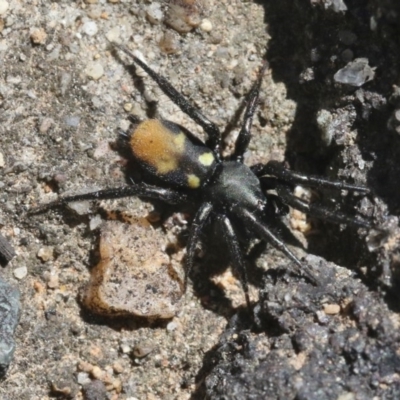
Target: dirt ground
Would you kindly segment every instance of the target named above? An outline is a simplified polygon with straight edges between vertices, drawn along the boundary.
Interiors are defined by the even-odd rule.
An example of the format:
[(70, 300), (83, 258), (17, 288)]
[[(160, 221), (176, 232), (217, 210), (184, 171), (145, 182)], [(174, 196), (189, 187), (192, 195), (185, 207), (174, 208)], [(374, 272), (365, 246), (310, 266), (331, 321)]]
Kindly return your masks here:
[[(262, 399), (395, 399), (400, 397), (399, 310), (399, 236), (398, 221), (400, 177), (399, 25), (400, 6), (396, 1), (286, 0), (278, 1), (211, 0), (131, 1), (125, 0), (35, 1), (0, 0), (0, 231), (14, 247), (17, 256), (0, 271), (0, 277), (21, 291), (21, 318), (15, 333), (15, 357), (0, 384), (0, 397), (5, 400), (62, 398), (83, 399)], [(317, 289), (297, 275), (289, 274), (290, 262), (270, 245), (249, 259), (250, 292), (255, 305), (256, 324), (249, 323), (240, 283), (230, 272), (226, 248), (209, 227), (187, 290), (173, 319), (161, 322), (128, 317), (110, 318), (95, 315), (81, 305), (82, 293), (99, 258), (99, 238), (105, 210), (122, 210), (153, 221), (154, 230), (161, 234), (160, 246), (177, 262), (181, 260), (192, 213), (161, 204), (132, 198), (110, 201), (81, 203), (73, 209), (66, 207), (32, 216), (26, 211), (57, 196), (126, 185), (126, 163), (115, 147), (119, 130), (127, 131), (129, 113), (144, 119), (156, 116), (174, 121), (204, 139), (202, 129), (176, 107), (141, 70), (133, 71), (129, 58), (112, 47), (111, 41), (140, 52), (148, 64), (161, 74), (222, 129), (225, 152), (231, 150), (240, 126), (240, 113), (264, 57), (270, 66), (264, 78), (245, 163), (251, 165), (272, 160), (285, 161), (295, 170), (363, 184), (373, 191), (368, 197), (339, 191), (323, 191), (317, 195), (326, 205), (369, 218), (384, 231), (360, 229), (311, 221), (311, 233), (293, 232), (299, 245), (292, 250), (305, 259), (324, 284)], [(354, 74), (364, 82), (353, 85), (341, 82), (338, 72), (357, 59), (365, 59)], [(289, 225), (296, 217), (292, 214), (283, 218)]]

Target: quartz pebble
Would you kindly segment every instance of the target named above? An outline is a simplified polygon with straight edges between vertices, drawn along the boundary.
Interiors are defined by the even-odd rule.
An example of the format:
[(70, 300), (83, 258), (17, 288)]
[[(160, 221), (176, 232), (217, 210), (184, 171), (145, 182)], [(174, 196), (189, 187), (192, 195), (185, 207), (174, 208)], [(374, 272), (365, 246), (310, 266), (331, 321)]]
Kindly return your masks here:
[(334, 76), (334, 80), (339, 83), (346, 84), (352, 86), (359, 87), (369, 81), (373, 79), (375, 74), (374, 69), (370, 67), (368, 63), (368, 59), (364, 58), (358, 58), (353, 61), (348, 63), (345, 67), (337, 71)]
[(85, 34), (89, 36), (93, 36), (97, 34), (98, 30), (98, 28), (96, 22), (92, 21), (86, 21), (82, 26), (82, 30)]
[(86, 70), (85, 70), (88, 77), (94, 80), (98, 80), (99, 79), (103, 76), (104, 72), (104, 68), (103, 67), (100, 63), (96, 62), (92, 62), (87, 65)]
[(9, 2), (8, 2), (4, 0), (0, 0), (0, 15), (4, 15), (7, 11), (9, 7)]
[(24, 279), (27, 275), (28, 271), (26, 266), (22, 266), (17, 268), (13, 271), (14, 277), (19, 280), (20, 280)]

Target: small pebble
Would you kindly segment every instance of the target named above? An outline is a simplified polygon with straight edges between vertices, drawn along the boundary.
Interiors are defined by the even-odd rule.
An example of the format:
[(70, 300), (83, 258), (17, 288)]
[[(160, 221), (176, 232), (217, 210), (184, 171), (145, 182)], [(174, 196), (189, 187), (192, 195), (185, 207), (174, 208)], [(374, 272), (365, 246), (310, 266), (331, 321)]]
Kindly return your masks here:
[(99, 380), (93, 380), (95, 381), (89, 383), (83, 387), (84, 397), (87, 400), (98, 400), (107, 399), (107, 390), (104, 384), (104, 383)]
[(68, 208), (69, 208), (74, 211), (79, 215), (85, 215), (89, 213), (90, 209), (90, 202), (88, 201), (81, 201), (77, 202), (73, 202), (68, 204)]
[(0, 151), (0, 168), (3, 168), (5, 165), (4, 157), (2, 153)]
[(135, 346), (133, 350), (133, 355), (137, 358), (142, 358), (146, 356), (152, 352), (154, 348), (152, 345), (146, 344), (139, 344)]
[(72, 81), (72, 74), (64, 71), (61, 75), (60, 80), (60, 90), (62, 95), (65, 95)]
[(340, 311), (340, 305), (336, 304), (325, 304), (324, 306), (324, 310), (325, 314), (330, 315), (335, 315), (339, 313)]
[(87, 384), (91, 382), (90, 378), (89, 377), (88, 373), (84, 372), (79, 372), (77, 375), (77, 382), (82, 386)]
[(164, 15), (161, 9), (161, 5), (157, 2), (154, 2), (147, 7), (146, 11), (146, 15), (149, 22), (153, 24), (159, 24), (162, 20)]
[(93, 365), (88, 362), (84, 361), (80, 361), (78, 365), (78, 369), (81, 371), (88, 373), (90, 373), (92, 371), (93, 367)]
[(211, 32), (211, 31), (213, 28), (211, 21), (207, 19), (203, 19), (200, 25), (200, 29), (204, 31), (205, 32)]
[(167, 330), (167, 331), (171, 332), (175, 330), (176, 330), (177, 326), (177, 323), (173, 321), (172, 321), (168, 323), (166, 328)]
[(131, 111), (133, 106), (132, 103), (125, 103), (123, 107), (125, 108), (123, 109), (127, 112), (130, 112)]
[(39, 129), (40, 133), (45, 133), (49, 130), (51, 126), (54, 122), (55, 121), (51, 118), (44, 118), (41, 122)]
[(4, 0), (0, 0), (0, 15), (4, 15), (7, 11), (9, 7), (9, 3), (8, 2)]
[(178, 53), (181, 47), (180, 42), (176, 36), (171, 32), (167, 31), (161, 39), (160, 38), (159, 45), (159, 46), (162, 52), (166, 54), (174, 54)]
[(66, 116), (64, 119), (65, 124), (72, 127), (78, 127), (80, 122), (80, 118), (79, 116), (69, 115), (70, 116)]
[(43, 247), (41, 248), (40, 248), (37, 254), (38, 258), (39, 258), (44, 262), (48, 261), (52, 259), (53, 259), (53, 248), (51, 247)]
[(27, 276), (28, 271), (26, 266), (22, 266), (17, 268), (13, 271), (14, 277), (19, 280), (21, 280)]
[(113, 364), (113, 370), (116, 374), (120, 374), (124, 371), (124, 367), (117, 361)]
[(98, 214), (97, 214), (92, 218), (91, 219), (89, 223), (89, 227), (91, 231), (93, 231), (97, 229), (102, 223), (102, 219), (100, 215)]
[(31, 33), (30, 36), (31, 41), (35, 44), (44, 44), (46, 40), (47, 36), (47, 34), (42, 27), (38, 29), (34, 29)]
[(59, 278), (57, 273), (53, 272), (51, 272), (47, 277), (47, 284), (48, 288), (53, 289), (55, 289), (59, 287)]
[(94, 366), (91, 372), (91, 374), (93, 377), (93, 378), (101, 380), (104, 375), (104, 373), (99, 366)]
[(129, 354), (131, 351), (131, 347), (129, 345), (125, 344), (121, 344), (121, 349), (122, 353), (127, 354)]
[(106, 34), (106, 38), (111, 42), (115, 42), (119, 40), (120, 36), (120, 28), (117, 26), (109, 30)]
[(104, 74), (104, 69), (102, 65), (100, 63), (96, 62), (92, 62), (88, 64), (85, 71), (88, 77), (94, 80), (97, 80), (101, 78)]
[(98, 30), (97, 24), (93, 21), (86, 21), (82, 26), (82, 30), (85, 34), (89, 36), (93, 36), (97, 34)]
[(370, 67), (368, 63), (368, 59), (364, 58), (358, 58), (353, 61), (348, 63), (345, 67), (339, 70), (335, 73), (334, 78), (335, 82), (352, 86), (359, 87), (366, 83), (374, 78), (375, 73), (375, 69)]

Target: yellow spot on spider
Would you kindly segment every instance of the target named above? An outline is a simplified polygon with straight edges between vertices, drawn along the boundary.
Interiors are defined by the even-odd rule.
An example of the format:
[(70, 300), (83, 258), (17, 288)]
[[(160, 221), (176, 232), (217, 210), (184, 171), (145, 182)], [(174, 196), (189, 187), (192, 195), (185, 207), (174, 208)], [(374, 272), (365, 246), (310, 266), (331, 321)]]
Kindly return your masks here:
[(180, 153), (182, 153), (183, 152), (186, 138), (185, 134), (181, 132), (174, 137), (173, 141), (176, 146), (176, 150)]
[(185, 144), (186, 138), (185, 134), (181, 132), (177, 134), (168, 129), (158, 120), (146, 120), (137, 126), (130, 139), (130, 143), (133, 154), (140, 160), (155, 168), (158, 174), (163, 175), (178, 169), (180, 160), (185, 148)]
[(210, 166), (214, 161), (214, 157), (213, 153), (209, 152), (205, 153), (204, 153), (198, 157), (199, 162), (203, 165), (206, 166)]
[(199, 187), (200, 185), (200, 178), (193, 174), (189, 174), (188, 177), (188, 186), (193, 189), (195, 189)]

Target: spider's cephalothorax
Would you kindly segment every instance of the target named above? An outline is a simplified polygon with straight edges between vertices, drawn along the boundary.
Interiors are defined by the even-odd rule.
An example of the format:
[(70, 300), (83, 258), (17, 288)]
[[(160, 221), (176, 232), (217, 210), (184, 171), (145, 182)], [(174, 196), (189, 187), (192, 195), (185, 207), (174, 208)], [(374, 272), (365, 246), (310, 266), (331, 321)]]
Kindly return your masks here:
[[(369, 193), (367, 188), (350, 184), (300, 174), (290, 171), (280, 163), (272, 161), (264, 165), (249, 167), (243, 164), (243, 155), (249, 143), (253, 116), (257, 106), (262, 77), (267, 66), (265, 62), (248, 96), (243, 123), (236, 142), (233, 154), (227, 159), (223, 159), (220, 153), (220, 132), (218, 127), (193, 106), (172, 85), (124, 47), (117, 46), (124, 52), (130, 56), (136, 64), (146, 71), (168, 97), (184, 112), (203, 128), (208, 137), (206, 145), (181, 126), (168, 121), (158, 120), (135, 121), (131, 132), (124, 134), (124, 139), (135, 161), (157, 185), (137, 183), (80, 195), (62, 197), (52, 203), (40, 206), (33, 211), (41, 211), (73, 201), (119, 198), (130, 196), (136, 196), (161, 200), (171, 204), (189, 203), (200, 204), (191, 226), (187, 247), (187, 260), (186, 277), (190, 271), (194, 260), (196, 245), (206, 223), (212, 219), (220, 224), (231, 255), (232, 264), (240, 274), (247, 301), (249, 305), (248, 282), (244, 257), (234, 227), (238, 221), (260, 239), (271, 243), (293, 261), (295, 266), (311, 280), (316, 281), (308, 269), (271, 230), (267, 223), (266, 213), (267, 205), (278, 197), (280, 203), (296, 208), (311, 215), (338, 223), (344, 223), (359, 227), (371, 227), (371, 223), (367, 220), (355, 217), (314, 204), (310, 204), (292, 195), (293, 187), (298, 184), (311, 187), (327, 187)], [(268, 181), (273, 183), (276, 194), (270, 196), (264, 189), (263, 182)]]

